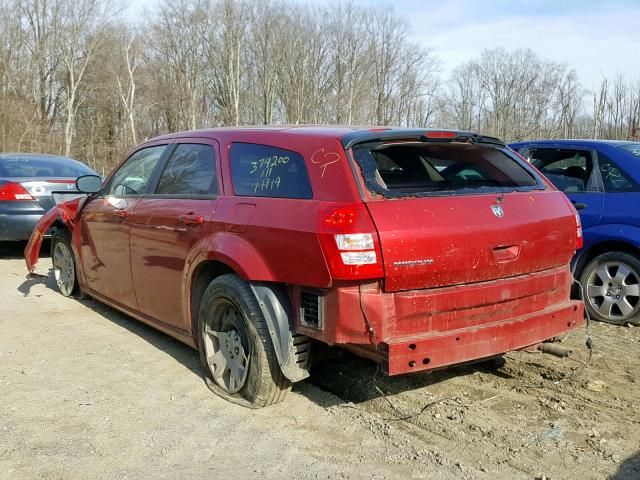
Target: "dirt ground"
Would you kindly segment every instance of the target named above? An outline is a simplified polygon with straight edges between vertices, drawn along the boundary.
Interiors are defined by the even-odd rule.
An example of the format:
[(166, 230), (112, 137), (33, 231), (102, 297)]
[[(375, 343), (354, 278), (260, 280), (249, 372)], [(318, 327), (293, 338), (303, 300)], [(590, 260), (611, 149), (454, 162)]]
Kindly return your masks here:
[[(584, 328), (562, 342), (576, 350), (569, 360), (522, 352), (509, 353), (503, 366), (499, 362), (402, 377), (384, 378), (370, 362), (351, 357), (319, 363), (309, 380), (296, 385), (283, 404), (256, 411), (234, 406), (214, 396), (205, 386), (196, 351), (93, 300), (66, 299), (55, 291), (52, 278), (26, 281), (20, 247), (2, 247), (0, 261), (0, 479), (21, 479), (328, 478), (604, 479), (640, 479), (640, 329), (592, 323), (589, 334), (593, 341), (592, 361), (567, 379), (563, 379), (588, 359)], [(37, 271), (47, 274), (51, 262), (44, 258)]]

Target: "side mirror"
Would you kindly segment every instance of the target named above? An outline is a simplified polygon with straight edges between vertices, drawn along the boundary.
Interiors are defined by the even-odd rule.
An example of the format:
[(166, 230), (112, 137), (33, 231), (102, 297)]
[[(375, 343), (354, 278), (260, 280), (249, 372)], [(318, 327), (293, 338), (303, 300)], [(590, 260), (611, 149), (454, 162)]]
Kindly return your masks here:
[(76, 181), (76, 189), (81, 192), (89, 194), (96, 193), (100, 191), (102, 186), (102, 180), (100, 176), (94, 175), (85, 175), (77, 178)]

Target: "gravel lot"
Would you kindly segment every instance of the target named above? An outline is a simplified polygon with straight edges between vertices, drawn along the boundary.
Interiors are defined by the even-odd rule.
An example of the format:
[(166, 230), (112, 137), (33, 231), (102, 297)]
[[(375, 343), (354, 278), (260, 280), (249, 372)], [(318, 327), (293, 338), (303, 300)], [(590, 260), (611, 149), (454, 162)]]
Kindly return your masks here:
[[(310, 380), (297, 384), (283, 404), (253, 412), (216, 398), (205, 386), (196, 351), (95, 301), (67, 299), (56, 293), (51, 276), (27, 281), (21, 246), (0, 246), (0, 479), (51, 479), (262, 478), (521, 478), (640, 479), (640, 329), (592, 323), (589, 333), (594, 345), (592, 361), (567, 379), (563, 379), (587, 359), (584, 329), (563, 340), (576, 351), (569, 360), (521, 352), (507, 354), (504, 365), (498, 362), (412, 376), (384, 378), (371, 363), (351, 357), (318, 364)], [(50, 261), (44, 258), (37, 271), (49, 274)]]

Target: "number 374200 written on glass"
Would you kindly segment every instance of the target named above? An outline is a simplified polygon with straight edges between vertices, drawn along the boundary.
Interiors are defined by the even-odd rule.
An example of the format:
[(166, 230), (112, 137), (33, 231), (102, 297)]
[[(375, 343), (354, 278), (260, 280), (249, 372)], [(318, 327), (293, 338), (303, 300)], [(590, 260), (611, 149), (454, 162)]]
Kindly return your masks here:
[(290, 159), (288, 156), (280, 156), (274, 155), (274, 156), (263, 158), (250, 163), (250, 174), (258, 178), (255, 183), (253, 189), (254, 193), (261, 191), (278, 190), (281, 183), (281, 179), (280, 175), (272, 177), (274, 170), (289, 163)]

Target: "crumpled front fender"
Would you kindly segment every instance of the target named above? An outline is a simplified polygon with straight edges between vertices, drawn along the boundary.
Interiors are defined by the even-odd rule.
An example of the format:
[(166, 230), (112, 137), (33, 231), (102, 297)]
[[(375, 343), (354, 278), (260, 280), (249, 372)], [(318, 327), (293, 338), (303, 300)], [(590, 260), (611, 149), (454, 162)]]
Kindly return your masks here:
[(75, 220), (75, 217), (82, 199), (78, 198), (55, 206), (41, 217), (32, 234), (24, 251), (25, 260), (28, 268), (29, 276), (33, 273), (39, 257), (42, 242), (44, 236), (58, 219), (72, 232)]

